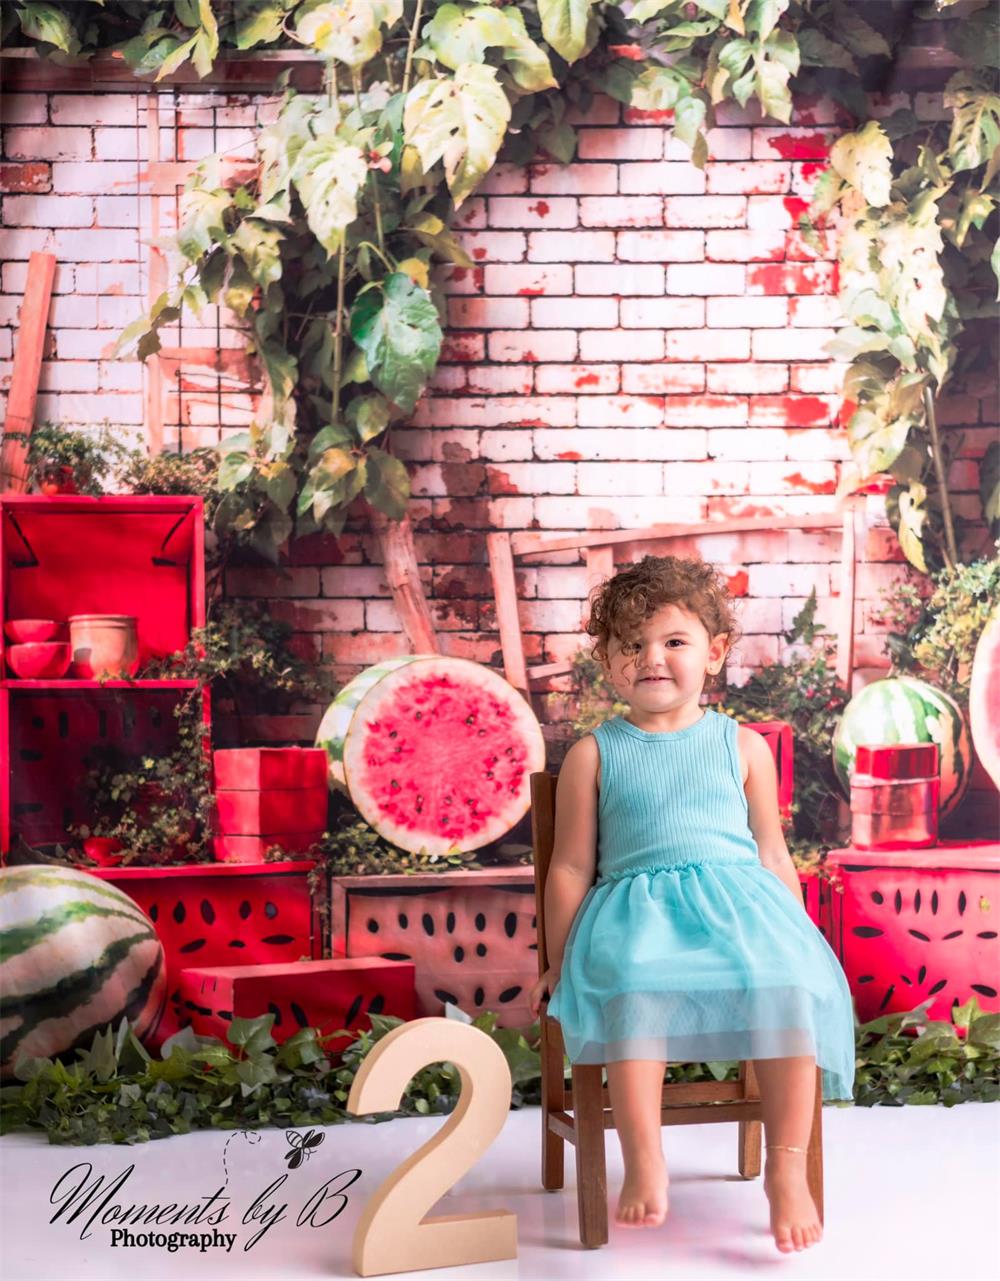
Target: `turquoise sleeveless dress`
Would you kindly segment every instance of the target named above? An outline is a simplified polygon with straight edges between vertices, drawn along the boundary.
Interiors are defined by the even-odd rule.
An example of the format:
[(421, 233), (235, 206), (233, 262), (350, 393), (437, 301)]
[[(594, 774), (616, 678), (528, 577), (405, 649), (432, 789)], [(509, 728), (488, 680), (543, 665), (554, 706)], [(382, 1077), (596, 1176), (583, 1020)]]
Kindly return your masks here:
[(575, 1065), (632, 1059), (696, 1062), (812, 1055), (822, 1070), (823, 1099), (852, 1099), (855, 1057), (854, 1008), (845, 975), (835, 953), (784, 882), (762, 864), (750, 827), (737, 747), (738, 723), (727, 715), (707, 709), (698, 723), (676, 732), (648, 732), (617, 716), (594, 729), (602, 762), (598, 810), (598, 877), (581, 904), (566, 941), (560, 975), (547, 1010), (560, 1024), (568, 1056)]

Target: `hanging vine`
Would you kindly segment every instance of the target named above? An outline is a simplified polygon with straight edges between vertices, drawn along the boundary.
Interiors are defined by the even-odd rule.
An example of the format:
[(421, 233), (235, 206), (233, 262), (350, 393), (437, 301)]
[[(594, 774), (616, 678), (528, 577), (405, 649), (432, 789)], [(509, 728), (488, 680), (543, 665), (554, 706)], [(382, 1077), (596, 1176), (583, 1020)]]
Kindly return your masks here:
[[(4, 9), (3, 37), (16, 33), (60, 61), (112, 47), (140, 75), (162, 80), (188, 60), (205, 76), (222, 49), (304, 46), (328, 61), (326, 99), (299, 95), (279, 76), (284, 95), (278, 119), (258, 133), (255, 177), (231, 179), (220, 156), (203, 162), (183, 193), (172, 286), (118, 341), (143, 359), (159, 348), (159, 331), (182, 314), (221, 303), (235, 315), (268, 380), (267, 414), (224, 445), (217, 527), (240, 535), (273, 560), (285, 540), (318, 530), (341, 533), (349, 504), (359, 495), (392, 521), (405, 517), (409, 474), (390, 448), (390, 432), (412, 413), (440, 358), (444, 301), (431, 275), (433, 261), (472, 266), (450, 228), (454, 215), (498, 160), (526, 163), (539, 152), (569, 163), (577, 145), (566, 107), (585, 108), (601, 92), (642, 110), (664, 111), (698, 167), (708, 159), (705, 137), (720, 102), (758, 100), (765, 115), (789, 123), (793, 93), (830, 94), (859, 124), (836, 142), (802, 227), (813, 238), (836, 213), (845, 327), (830, 352), (849, 362), (844, 394), (854, 403), (847, 430), (853, 459), (843, 489), (891, 471), (888, 511), (907, 559), (922, 570), (955, 562), (959, 549), (946, 472), (963, 445), (960, 433), (938, 430), (933, 406), (942, 389), (975, 368), (995, 367), (998, 257), (996, 244), (1000, 127), (996, 8), (985, 0), (962, 0), (961, 21), (948, 23), (948, 41), (968, 64), (945, 87), (948, 122), (927, 124), (904, 110), (881, 122), (871, 119), (866, 89), (897, 51), (861, 13), (872, 8), (839, 0), (539, 0), (450, 3), (434, 0), (176, 0), (153, 7), (138, 0), (24, 3)], [(1000, 530), (999, 446), (991, 446), (981, 464), (981, 498), (986, 521)], [(956, 0), (939, 0), (926, 13), (950, 9)]]

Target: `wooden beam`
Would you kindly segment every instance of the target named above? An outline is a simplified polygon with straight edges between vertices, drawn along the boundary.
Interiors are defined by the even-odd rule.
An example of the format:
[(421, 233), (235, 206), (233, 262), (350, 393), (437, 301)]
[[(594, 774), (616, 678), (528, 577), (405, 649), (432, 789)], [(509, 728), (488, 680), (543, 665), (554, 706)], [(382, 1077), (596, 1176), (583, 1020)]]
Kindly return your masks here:
[(588, 531), (584, 533), (548, 534), (531, 531), (517, 531), (510, 536), (513, 556), (540, 555), (559, 550), (572, 550), (675, 537), (691, 537), (738, 532), (767, 532), (771, 530), (796, 530), (839, 527), (842, 522), (842, 513), (838, 511), (811, 516), (773, 517), (748, 517), (688, 524), (666, 524), (626, 530)]
[[(8, 396), (4, 428), (5, 433), (14, 431), (30, 434), (33, 429), (41, 367), (56, 261), (54, 254), (33, 251), (29, 259), (27, 279), (19, 316), (11, 386)], [(27, 461), (28, 443), (5, 440), (0, 461), (0, 489), (11, 492), (23, 492), (27, 489), (28, 468)]]
[[(147, 450), (150, 456), (162, 454), (164, 430), (164, 380), (160, 357), (154, 353), (145, 361), (145, 421)], [(167, 288), (167, 264), (165, 256), (156, 244), (160, 231), (160, 196), (154, 193), (150, 198), (150, 230), (148, 303), (150, 310), (156, 300)], [(146, 96), (147, 116), (146, 139), (150, 167), (159, 161), (160, 151), (159, 112), (159, 95), (154, 92)]]
[(518, 613), (516, 584), (510, 534), (504, 530), (487, 534), (487, 548), (496, 605), (497, 622), (500, 636), (505, 675), (509, 683), (527, 698), (529, 687), (522, 635)]

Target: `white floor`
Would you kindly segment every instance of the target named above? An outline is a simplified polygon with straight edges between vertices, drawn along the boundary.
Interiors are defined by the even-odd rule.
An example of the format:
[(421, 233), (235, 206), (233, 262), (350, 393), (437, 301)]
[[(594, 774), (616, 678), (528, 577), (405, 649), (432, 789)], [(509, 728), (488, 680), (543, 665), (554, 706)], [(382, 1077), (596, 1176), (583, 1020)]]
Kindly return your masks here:
[[(519, 1257), (494, 1263), (398, 1274), (418, 1280), (437, 1276), (472, 1281), (539, 1281), (667, 1278), (688, 1281), (791, 1275), (815, 1281), (996, 1281), (1000, 1274), (1000, 1105), (967, 1104), (951, 1108), (825, 1108), (826, 1230), (822, 1244), (799, 1254), (779, 1255), (767, 1230), (767, 1206), (760, 1180), (745, 1183), (735, 1175), (736, 1127), (732, 1124), (674, 1127), (663, 1132), (672, 1188), (671, 1212), (662, 1230), (612, 1229), (608, 1245), (585, 1251), (578, 1241), (573, 1153), (568, 1149), (565, 1191), (546, 1194), (539, 1189), (539, 1110), (512, 1112), (494, 1146), (435, 1208), (441, 1214), (507, 1209), (517, 1214)], [(33, 1133), (0, 1139), (0, 1276), (6, 1281), (128, 1278), (133, 1281), (239, 1277), (241, 1281), (352, 1277), (351, 1240), (364, 1203), (378, 1184), (445, 1121), (438, 1117), (328, 1127), (322, 1144), (295, 1171), (286, 1168), (287, 1144), (282, 1130), (263, 1130), (255, 1143), (231, 1132), (202, 1133), (131, 1147), (55, 1148)], [(198, 1205), (224, 1185), (230, 1198), (224, 1223), (129, 1225), (134, 1238), (146, 1233), (235, 1233), (231, 1250), (184, 1248), (171, 1253), (162, 1245), (111, 1248), (110, 1205)], [(305, 1203), (329, 1180), (331, 1193), (341, 1172), (361, 1167), (342, 1214), (322, 1226), (338, 1202), (332, 1198), (314, 1213), (321, 1226), (297, 1223)], [(72, 1223), (70, 1204), (53, 1223), (63, 1196), (85, 1176), (106, 1179), (100, 1193)], [(618, 1136), (608, 1132), (609, 1197), (612, 1210), (622, 1174)], [(285, 1213), (251, 1246), (264, 1221), (252, 1219), (251, 1205), (270, 1187), (260, 1204)], [(123, 1185), (109, 1196), (108, 1184), (133, 1166)], [(222, 1162), (227, 1140), (228, 1185)]]

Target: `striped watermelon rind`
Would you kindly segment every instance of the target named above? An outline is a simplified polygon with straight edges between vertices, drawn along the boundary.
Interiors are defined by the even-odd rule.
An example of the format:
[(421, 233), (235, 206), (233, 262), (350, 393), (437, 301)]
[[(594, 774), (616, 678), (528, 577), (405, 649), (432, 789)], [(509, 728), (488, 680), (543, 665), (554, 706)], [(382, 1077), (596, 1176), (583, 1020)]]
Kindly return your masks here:
[(7, 1075), (20, 1059), (51, 1056), (79, 1047), (89, 1047), (96, 1032), (126, 1017), (140, 1040), (154, 1034), (167, 1000), (164, 948), (149, 917), (124, 892), (84, 871), (50, 865), (20, 865), (0, 870), (0, 1070)]
[(367, 822), (387, 840), (401, 849), (434, 856), (475, 850), (509, 833), (530, 807), (530, 774), (545, 768), (545, 740), (530, 704), (497, 673), (472, 660), (434, 655), (410, 655), (377, 663), (358, 675), (338, 695), (321, 722), (315, 744), (328, 752), (330, 786), (346, 792)]
[(854, 696), (843, 712), (833, 739), (833, 760), (835, 771), (846, 796), (850, 797), (850, 785), (858, 744), (890, 745), (934, 742), (938, 744), (940, 757), (940, 817), (944, 818), (954, 810), (965, 795), (971, 777), (972, 749), (967, 720), (961, 707), (951, 696), (927, 682), (907, 675), (872, 682)]

